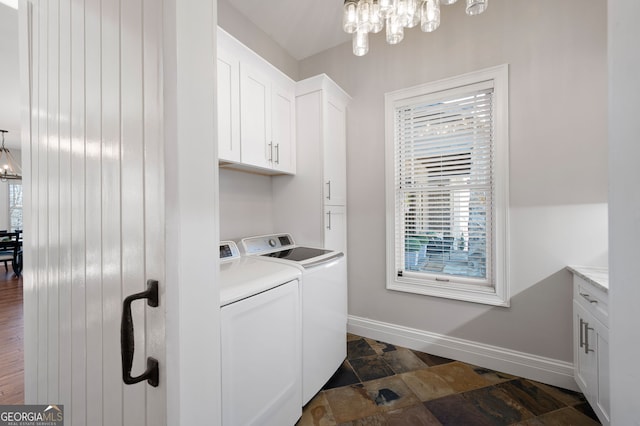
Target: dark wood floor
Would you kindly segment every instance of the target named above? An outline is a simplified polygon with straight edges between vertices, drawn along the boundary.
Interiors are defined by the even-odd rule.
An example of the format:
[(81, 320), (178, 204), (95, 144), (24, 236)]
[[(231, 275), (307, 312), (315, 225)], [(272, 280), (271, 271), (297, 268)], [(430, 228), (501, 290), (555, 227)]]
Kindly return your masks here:
[(4, 265), (0, 265), (0, 405), (19, 404), (24, 404), (24, 355), (23, 333), (23, 293), (22, 278), (15, 277), (12, 272), (5, 273)]

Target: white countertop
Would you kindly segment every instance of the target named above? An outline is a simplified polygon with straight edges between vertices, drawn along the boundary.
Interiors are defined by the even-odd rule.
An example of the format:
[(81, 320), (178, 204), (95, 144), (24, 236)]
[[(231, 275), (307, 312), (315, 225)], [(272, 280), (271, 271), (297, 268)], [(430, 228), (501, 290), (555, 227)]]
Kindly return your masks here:
[(601, 267), (579, 266), (568, 266), (567, 269), (571, 272), (585, 280), (603, 291), (608, 293), (609, 283), (609, 274), (608, 267)]

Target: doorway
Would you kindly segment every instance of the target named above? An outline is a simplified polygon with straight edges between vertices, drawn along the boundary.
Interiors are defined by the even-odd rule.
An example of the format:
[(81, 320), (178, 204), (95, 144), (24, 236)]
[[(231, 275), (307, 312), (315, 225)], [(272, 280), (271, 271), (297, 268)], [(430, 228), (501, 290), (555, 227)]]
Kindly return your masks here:
[[(146, 410), (147, 424), (162, 424), (151, 416), (166, 410), (169, 424), (219, 424), (219, 315), (210, 307), (218, 302), (216, 257), (218, 248), (217, 197), (217, 174), (215, 131), (211, 117), (215, 117), (215, 0), (202, 0), (186, 3), (169, 0), (163, 3), (167, 19), (161, 24), (157, 14), (162, 12), (152, 0), (85, 2), (22, 1), (19, 16), (21, 29), (27, 28), (23, 4), (32, 5), (39, 15), (33, 26), (34, 40), (21, 37), (20, 43), (34, 43), (34, 86), (26, 89), (34, 103), (28, 146), (24, 146), (27, 205), (24, 225), (30, 232), (25, 252), (27, 263), (22, 315), (24, 323), (25, 401), (31, 402), (62, 401), (77, 424), (97, 424), (92, 418), (122, 412), (123, 416)], [(124, 398), (102, 386), (122, 381), (118, 374), (104, 374), (105, 370), (121, 364), (117, 350), (122, 299), (145, 281), (126, 275), (122, 288), (104, 293), (99, 286), (105, 284), (105, 273), (98, 274), (93, 266), (106, 265), (107, 280), (122, 274), (111, 266), (120, 264), (123, 272), (140, 266), (137, 239), (150, 236), (149, 226), (163, 225), (166, 211), (166, 240), (147, 245), (143, 278), (159, 276), (167, 293), (160, 296), (160, 311), (168, 315), (166, 335), (170, 343), (160, 384), (172, 383), (162, 410), (147, 410), (144, 404), (135, 404), (141, 384), (123, 388)], [(128, 191), (115, 207), (108, 190), (100, 194), (71, 184), (79, 177), (85, 188), (97, 188), (96, 182), (112, 182), (111, 172), (119, 176), (120, 188)], [(129, 215), (143, 211), (148, 214), (143, 228), (138, 220), (121, 233), (104, 231), (125, 221), (118, 210)], [(140, 133), (156, 150), (125, 144), (127, 151), (115, 149), (113, 140), (142, 140)], [(130, 163), (146, 155), (157, 156), (143, 167), (144, 179), (134, 187), (129, 183), (142, 172)], [(140, 185), (147, 185), (148, 194), (166, 199), (140, 208)], [(140, 109), (140, 90), (135, 90), (141, 70), (154, 74), (144, 78), (144, 122)], [(118, 33), (123, 43), (114, 43), (114, 22), (131, 27)], [(129, 40), (143, 28), (148, 46)], [(165, 91), (166, 113), (162, 121), (162, 97), (152, 95), (162, 87)], [(145, 321), (134, 312), (134, 324), (155, 326), (158, 321)], [(126, 90), (96, 89), (127, 81)], [(84, 39), (94, 44), (102, 39), (101, 50), (84, 48)], [(68, 230), (73, 226), (91, 234), (89, 239)], [(115, 251), (109, 249), (116, 238), (126, 239)], [(96, 11), (107, 18), (104, 25), (96, 25)], [(127, 53), (108, 61), (121, 45)], [(112, 162), (124, 159), (128, 163), (117, 171)], [(20, 62), (25, 65), (27, 46), (22, 44)], [(94, 244), (98, 236), (109, 238), (109, 244)], [(100, 333), (86, 331), (102, 320)], [(164, 151), (171, 160), (162, 174)], [(75, 113), (90, 111), (87, 120), (68, 113)], [(71, 18), (93, 20), (79, 26)], [(122, 95), (132, 102), (110, 102)], [(124, 125), (122, 133), (106, 122)], [(167, 249), (167, 263), (158, 253)], [(84, 8), (71, 15), (68, 7)], [(154, 338), (165, 334), (160, 332), (146, 333)], [(46, 32), (38, 23), (48, 21)], [(93, 304), (85, 308), (86, 295)], [(67, 29), (74, 24), (74, 38)], [(69, 61), (70, 48), (77, 52)], [(90, 88), (86, 97), (82, 95), (83, 88)], [(117, 73), (120, 65), (128, 72)], [(90, 359), (83, 349), (91, 349)], [(107, 101), (97, 102), (103, 94)]]
[[(24, 317), (22, 277), (16, 276), (12, 268), (12, 263), (9, 259), (7, 262), (0, 261), (0, 404), (24, 404)], [(20, 138), (21, 134), (20, 115), (19, 45), (18, 40), (18, 10), (0, 0), (0, 55), (3, 59), (3, 65), (0, 69), (0, 93), (3, 93), (3, 101), (0, 105), (0, 129), (8, 131), (5, 135), (5, 145), (20, 164)], [(17, 206), (16, 189), (22, 189), (20, 180), (0, 181), (0, 230), (10, 231), (15, 225), (11, 219), (13, 212), (21, 214), (21, 203)], [(15, 211), (15, 207), (20, 207), (20, 212)]]

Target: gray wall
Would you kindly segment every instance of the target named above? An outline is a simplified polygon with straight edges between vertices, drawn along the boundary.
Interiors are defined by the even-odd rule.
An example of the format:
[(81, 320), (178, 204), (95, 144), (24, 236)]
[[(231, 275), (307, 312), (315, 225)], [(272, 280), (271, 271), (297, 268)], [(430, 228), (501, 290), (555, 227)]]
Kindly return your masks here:
[(218, 0), (218, 25), (241, 42), (294, 80), (298, 80), (298, 61), (289, 54), (266, 34), (240, 13), (231, 5), (226, 0)]
[(18, 38), (18, 11), (4, 4), (0, 4), (0, 58), (2, 58), (2, 66), (0, 66), (0, 92), (2, 95), (2, 102), (0, 102), (0, 128), (9, 131), (5, 136), (6, 146), (12, 148), (20, 148), (21, 127), (20, 123), (21, 115), (21, 104)]
[(231, 170), (220, 169), (219, 183), (220, 187), (220, 240), (234, 240), (249, 236), (274, 233), (274, 225), (272, 204), (271, 177)]
[[(523, 0), (494, 0), (485, 14), (471, 18), (465, 15), (463, 1), (442, 8), (442, 27), (432, 34), (423, 34), (417, 28), (407, 31), (403, 42), (395, 46), (386, 45), (383, 34), (372, 35), (370, 53), (361, 59), (352, 55), (350, 42), (300, 62), (300, 79), (325, 72), (354, 97), (348, 111), (349, 314), (571, 362), (571, 275), (563, 268), (568, 264), (607, 265), (607, 93), (606, 2), (602, 0), (527, 1)], [(510, 308), (496, 308), (475, 304), (385, 290), (384, 118), (383, 95), (387, 92), (504, 63), (510, 64), (510, 280), (512, 299)]]

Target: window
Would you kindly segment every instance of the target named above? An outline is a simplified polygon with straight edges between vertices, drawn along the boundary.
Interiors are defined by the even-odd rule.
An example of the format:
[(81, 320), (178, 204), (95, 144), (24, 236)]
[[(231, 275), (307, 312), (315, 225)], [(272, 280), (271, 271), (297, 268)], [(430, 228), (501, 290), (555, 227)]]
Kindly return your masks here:
[(23, 207), (22, 184), (17, 184), (11, 183), (8, 185), (9, 191), (9, 209), (10, 229), (12, 232), (18, 230), (23, 230)]
[(507, 282), (508, 272), (507, 223), (508, 201), (508, 67), (504, 65), (391, 93), (385, 95), (386, 124), (387, 266), (387, 288), (396, 290), (496, 305), (509, 306)]

